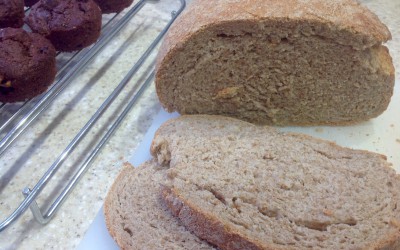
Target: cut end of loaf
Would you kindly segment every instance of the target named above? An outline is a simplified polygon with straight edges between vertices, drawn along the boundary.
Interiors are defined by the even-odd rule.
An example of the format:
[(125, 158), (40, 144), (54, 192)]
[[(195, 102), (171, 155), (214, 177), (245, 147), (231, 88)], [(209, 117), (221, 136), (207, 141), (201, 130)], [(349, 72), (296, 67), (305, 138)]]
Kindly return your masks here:
[[(201, 8), (191, 5), (190, 10), (194, 14), (182, 19), (171, 30), (171, 36), (167, 36), (159, 54), (156, 77), (156, 89), (161, 103), (169, 112), (176, 111), (182, 114), (215, 114), (231, 116), (255, 123), (282, 125), (333, 125), (352, 124), (376, 117), (386, 110), (393, 93), (394, 79), (394, 69), (388, 50), (380, 44), (391, 36), (386, 27), (371, 13), (367, 14), (364, 8), (346, 1), (346, 5), (336, 8), (361, 8), (359, 15), (364, 17), (347, 26), (330, 19), (317, 18), (307, 11), (302, 14), (283, 14), (282, 6), (276, 1), (259, 1), (271, 4), (270, 9), (278, 8), (282, 15), (262, 11), (246, 5), (247, 0), (240, 9), (234, 4), (228, 8), (233, 18), (224, 12), (219, 16), (212, 14), (206, 17), (198, 17), (204, 25), (199, 26), (191, 21)], [(371, 25), (371, 32), (377, 35), (368, 37), (354, 26), (361, 25), (361, 19)], [(294, 5), (303, 5), (306, 10), (308, 5), (296, 0)]]

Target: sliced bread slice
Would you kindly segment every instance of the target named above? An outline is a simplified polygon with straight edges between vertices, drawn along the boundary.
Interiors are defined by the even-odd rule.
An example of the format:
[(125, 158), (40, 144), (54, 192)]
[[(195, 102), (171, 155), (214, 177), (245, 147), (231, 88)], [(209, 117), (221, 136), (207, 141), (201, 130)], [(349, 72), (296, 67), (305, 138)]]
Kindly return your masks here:
[(160, 49), (156, 69), (156, 90), (161, 103), (168, 112), (177, 111), (182, 114), (217, 114), (230, 116), (261, 124), (294, 125), (349, 124), (367, 120), (377, 116), (386, 110), (392, 96), (394, 83), (394, 68), (387, 48), (381, 45), (392, 37), (389, 30), (374, 14), (354, 0), (284, 0), (217, 0), (212, 2), (201, 0), (194, 0), (171, 27)]
[(304, 135), (279, 132), (273, 128), (256, 126), (242, 121), (224, 117), (201, 115), (181, 116), (162, 125), (156, 134), (151, 147), (151, 152), (158, 162), (170, 168), (167, 173), (168, 179), (163, 180), (162, 195), (174, 215), (178, 217), (187, 228), (201, 238), (223, 249), (400, 249), (400, 181), (399, 177), (383, 155), (366, 151), (343, 148), (333, 143)]
[(168, 210), (166, 206), (160, 202), (159, 184), (164, 177), (166, 169), (161, 167), (154, 161), (149, 161), (136, 168), (129, 164), (125, 165), (113, 184), (105, 200), (104, 207), (105, 218), (107, 227), (110, 233), (121, 249), (180, 249), (184, 250), (189, 249), (209, 250), (214, 248), (190, 233), (185, 228)]

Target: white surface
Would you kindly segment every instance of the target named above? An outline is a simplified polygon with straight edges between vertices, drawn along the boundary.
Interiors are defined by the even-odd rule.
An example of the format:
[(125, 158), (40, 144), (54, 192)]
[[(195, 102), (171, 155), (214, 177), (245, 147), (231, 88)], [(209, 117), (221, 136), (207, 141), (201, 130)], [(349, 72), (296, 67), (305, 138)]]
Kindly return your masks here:
[[(89, 228), (82, 241), (77, 248), (79, 250), (87, 250), (91, 249), (102, 250), (107, 250), (118, 249), (118, 247), (107, 231), (104, 219), (103, 207), (98, 213), (93, 222)], [(155, 132), (162, 123), (171, 118), (179, 116), (177, 113), (169, 114), (162, 110), (155, 118), (153, 123), (147, 132), (143, 140), (134, 154), (129, 161), (132, 165), (137, 166), (143, 162), (151, 158), (149, 149)]]
[[(284, 131), (301, 132), (321, 138), (336, 141), (339, 145), (359, 149), (363, 149), (381, 153), (386, 155), (398, 173), (400, 173), (400, 116), (398, 112), (400, 105), (400, 100), (399, 95), (400, 89), (398, 85), (400, 82), (397, 78), (397, 85), (391, 102), (387, 111), (376, 119), (353, 126), (341, 127), (296, 127), (280, 128)], [(89, 229), (78, 248), (79, 250), (94, 249), (98, 250), (119, 249), (109, 234), (104, 222), (103, 210), (101, 209)], [(133, 156), (129, 161), (135, 166), (151, 158), (149, 151), (150, 145), (154, 134), (156, 130), (164, 121), (177, 116), (177, 113), (171, 114), (161, 111), (157, 116), (142, 142)]]

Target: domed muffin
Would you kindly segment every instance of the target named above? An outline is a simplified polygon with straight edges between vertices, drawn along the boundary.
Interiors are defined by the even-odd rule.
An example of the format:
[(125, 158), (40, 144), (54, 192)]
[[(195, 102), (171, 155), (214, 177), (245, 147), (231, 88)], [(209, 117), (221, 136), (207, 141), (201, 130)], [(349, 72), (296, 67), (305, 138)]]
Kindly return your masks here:
[(119, 12), (128, 7), (133, 3), (133, 0), (95, 0), (95, 1), (99, 6), (102, 12), (103, 13), (107, 14), (108, 13), (115, 13)]
[(69, 52), (81, 49), (95, 43), (99, 36), (101, 29), (101, 11), (98, 5), (92, 0), (41, 0), (32, 7), (30, 13), (25, 19), (26, 22), (33, 31), (42, 35), (49, 39), (53, 44), (57, 51)]
[(0, 102), (5, 103), (24, 101), (40, 94), (45, 91), (54, 80), (56, 73), (56, 52), (51, 42), (46, 39), (41, 35), (33, 33), (29, 33), (22, 29), (8, 28), (0, 29)]
[(25, 6), (30, 7), (32, 6), (40, 0), (24, 0)]
[(24, 22), (23, 23), (24, 13), (24, 4), (23, 0), (0, 0), (0, 28), (10, 27), (17, 28), (22, 27)]

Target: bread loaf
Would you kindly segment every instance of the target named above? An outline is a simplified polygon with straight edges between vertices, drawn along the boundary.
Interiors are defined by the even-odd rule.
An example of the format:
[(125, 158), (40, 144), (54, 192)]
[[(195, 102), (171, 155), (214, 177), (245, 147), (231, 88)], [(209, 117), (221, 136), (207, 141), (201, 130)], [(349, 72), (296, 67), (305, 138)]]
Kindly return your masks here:
[(154, 161), (149, 161), (136, 168), (128, 164), (124, 166), (107, 195), (104, 205), (104, 210), (107, 228), (121, 249), (178, 249), (185, 250), (189, 249), (208, 250), (214, 249), (210, 245), (194, 236), (181, 225), (177, 219), (172, 216), (168, 209), (160, 200), (159, 183), (165, 178), (164, 175), (167, 169), (163, 169)]
[(333, 143), (304, 135), (279, 132), (273, 128), (256, 126), (239, 120), (215, 116), (197, 116), (191, 115), (171, 120), (160, 127), (156, 134), (151, 147), (152, 154), (157, 161), (169, 169), (166, 173), (167, 179), (155, 180), (161, 182), (163, 199), (169, 207), (171, 211), (191, 232), (222, 249), (394, 249), (400, 249), (400, 179), (384, 156), (371, 152), (340, 147)]
[(392, 38), (389, 30), (373, 13), (353, 0), (284, 0), (217, 0), (212, 2), (200, 0), (194, 0), (171, 27), (160, 49), (156, 67), (156, 90), (161, 103), (168, 112), (177, 111), (182, 114), (219, 114), (238, 118), (259, 124), (296, 125), (349, 124), (367, 120), (377, 116), (386, 110), (392, 96), (394, 83), (394, 68), (387, 48), (381, 44)]

